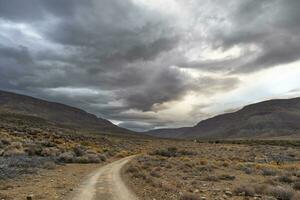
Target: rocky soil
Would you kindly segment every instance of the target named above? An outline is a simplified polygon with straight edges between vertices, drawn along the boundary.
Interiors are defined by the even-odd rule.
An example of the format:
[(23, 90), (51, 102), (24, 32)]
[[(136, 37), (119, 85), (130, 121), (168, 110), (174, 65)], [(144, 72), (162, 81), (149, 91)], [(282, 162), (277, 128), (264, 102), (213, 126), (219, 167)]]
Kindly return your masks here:
[(125, 171), (125, 176), (131, 186), (141, 199), (150, 200), (156, 199), (157, 200), (171, 199), (178, 200), (224, 200), (228, 199), (239, 200), (245, 199), (284, 200), (299, 200), (300, 184), (300, 150), (296, 147), (284, 147), (265, 145), (215, 144), (171, 141), (166, 144), (162, 144), (153, 151), (138, 157), (128, 165)]
[(86, 175), (97, 168), (102, 164), (69, 164), (65, 165), (57, 165), (50, 169), (40, 169), (33, 174), (26, 174), (13, 179), (0, 180), (0, 200), (23, 200), (27, 199), (40, 200), (65, 200), (67, 195), (73, 191), (74, 189), (78, 187), (79, 183), (83, 180)]
[(78, 185), (87, 174), (112, 160), (119, 159), (126, 156), (140, 153), (145, 147), (149, 141), (139, 138), (133, 139), (126, 137), (88, 134), (84, 133), (77, 133), (67, 130), (53, 128), (37, 128), (33, 126), (10, 124), (0, 124), (0, 200), (6, 200), (33, 199), (44, 199), (48, 200), (59, 199), (65, 199), (65, 196)]

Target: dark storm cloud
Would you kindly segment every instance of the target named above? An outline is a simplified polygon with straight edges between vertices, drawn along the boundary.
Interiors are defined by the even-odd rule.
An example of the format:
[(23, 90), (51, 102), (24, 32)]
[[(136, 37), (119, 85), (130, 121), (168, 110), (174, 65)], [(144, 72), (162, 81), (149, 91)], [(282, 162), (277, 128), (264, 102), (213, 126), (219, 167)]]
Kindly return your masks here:
[(256, 52), (250, 57), (247, 51), (239, 58), (239, 62), (233, 70), (235, 72), (251, 72), (266, 68), (288, 63), (296, 61), (300, 59), (300, 38), (299, 34), (300, 28), (300, 15), (299, 11), (300, 5), (300, 1), (296, 0), (248, 0), (240, 2), (230, 15), (229, 20), (231, 24), (229, 29), (223, 30), (219, 30), (213, 39), (218, 43), (217, 47), (227, 49), (231, 47), (242, 45), (255, 45), (258, 49), (258, 53)]
[(34, 21), (44, 16), (43, 9), (39, 0), (32, 0), (26, 1), (12, 0), (8, 1), (4, 0), (0, 0), (0, 17), (3, 18), (10, 20), (17, 21)]
[(126, 104), (130, 107), (139, 109), (143, 111), (147, 111), (151, 110), (152, 106), (155, 104), (160, 104), (172, 100), (176, 100), (184, 95), (190, 87), (188, 79), (189, 77), (176, 68), (161, 68), (156, 71), (148, 81), (144, 84), (125, 91), (121, 91), (120, 97), (125, 97)]
[[(138, 130), (165, 126), (173, 121), (159, 119), (147, 112), (156, 112), (166, 107), (160, 106), (170, 102), (182, 100), (190, 91), (208, 96), (220, 92), (230, 91), (239, 85), (238, 73), (249, 73), (266, 68), (299, 60), (300, 56), (300, 11), (300, 0), (229, 0), (228, 3), (222, 0), (210, 1), (178, 0), (179, 5), (194, 2), (200, 6), (192, 6), (189, 11), (189, 18), (182, 22), (181, 13), (177, 16), (154, 9), (130, 0), (44, 0), (0, 0), (0, 88), (15, 91), (80, 107), (104, 117), (118, 121), (122, 121), (121, 125)], [(233, 47), (242, 48), (241, 55), (215, 60), (190, 60), (185, 54), (190, 48), (198, 45), (200, 55), (204, 45), (214, 50), (225, 51)], [(202, 75), (194, 77), (182, 68), (191, 68), (216, 74), (219, 76)], [(203, 14), (205, 10), (209, 11), (207, 16)]]
[[(234, 47), (239, 47), (243, 49), (239, 57), (230, 58), (226, 57), (222, 59), (215, 60), (187, 61), (183, 60), (176, 65), (183, 67), (193, 68), (210, 71), (218, 71), (232, 73), (249, 73), (268, 68), (283, 64), (291, 63), (300, 59), (300, 38), (299, 34), (300, 28), (300, 1), (296, 0), (247, 0), (243, 1), (231, 0), (227, 2), (228, 6), (222, 1), (217, 1), (213, 3), (209, 2), (208, 7), (221, 7), (225, 13), (225, 17), (221, 15), (212, 19), (211, 15), (206, 16), (206, 21), (218, 22), (216, 26), (214, 23), (208, 23), (209, 30), (209, 34), (205, 36), (209, 45), (214, 49), (225, 51)], [(219, 12), (214, 15), (218, 16)], [(215, 5), (216, 2), (219, 6)]]
[[(48, 29), (42, 30), (46, 37), (54, 42), (76, 48), (84, 56), (97, 65), (91, 69), (93, 74), (96, 70), (100, 71), (104, 68), (115, 68), (120, 69), (120, 67), (136, 60), (143, 60), (147, 61), (153, 59), (162, 52), (167, 51), (175, 47), (179, 37), (178, 33), (173, 31), (169, 23), (169, 19), (159, 13), (142, 8), (129, 1), (117, 0), (113, 1), (107, 0), (96, 0), (92, 1), (88, 1), (82, 5), (82, 1), (73, 1), (71, 3), (76, 5), (69, 6), (67, 10), (73, 10), (72, 14), (61, 17), (53, 26), (52, 29)], [(53, 9), (53, 6), (50, 6), (53, 15), (57, 9)], [(57, 2), (52, 5), (61, 4)], [(68, 4), (62, 6), (66, 8)]]
[(21, 90), (25, 88), (21, 85), (18, 87), (18, 83), (20, 76), (24, 79), (28, 78), (33, 72), (30, 66), (33, 65), (33, 60), (31, 55), (29, 51), (26, 47), (22, 46), (18, 46), (14, 47), (6, 46), (0, 44), (0, 83), (2, 89), (14, 89), (16, 85), (19, 89)]
[(13, 47), (9, 47), (1, 46), (0, 44), (0, 57), (3, 59), (12, 60), (20, 64), (29, 64), (33, 63), (33, 61), (29, 51), (27, 50), (29, 49), (23, 46)]
[(176, 100), (179, 100), (184, 97), (187, 93), (192, 91), (197, 92), (209, 94), (213, 93), (217, 91), (226, 91), (235, 88), (240, 81), (235, 77), (223, 78), (214, 78), (206, 76), (202, 76), (196, 79), (192, 79), (189, 75), (183, 72), (179, 68), (173, 67), (169, 68), (162, 68), (156, 71), (156, 74), (152, 74), (151, 78), (146, 82), (142, 85), (128, 89), (123, 91), (119, 94), (121, 98), (125, 99), (126, 104), (129, 107), (136, 108), (143, 111), (147, 111), (152, 110), (154, 105)]
[[(16, 22), (23, 22), (27, 19), (42, 26), (35, 28), (44, 38), (56, 44), (64, 46), (64, 50), (70, 54), (61, 54), (46, 49), (36, 52), (35, 61), (29, 68), (30, 73), (26, 76), (19, 76), (11, 87), (15, 89), (26, 90), (32, 94), (47, 88), (68, 87), (91, 87), (95, 89), (118, 90), (118, 98), (126, 102), (136, 95), (134, 88), (127, 90), (128, 87), (144, 84), (146, 82), (152, 82), (147, 95), (154, 96), (146, 103), (147, 111), (155, 103), (171, 100), (170, 94), (163, 97), (155, 94), (159, 88), (152, 79), (151, 74), (165, 73), (164, 66), (156, 67), (153, 72), (146, 65), (162, 53), (176, 47), (179, 36), (178, 32), (173, 32), (166, 17), (156, 12), (141, 8), (130, 1), (114, 1), (103, 0), (99, 1), (88, 1), (84, 3), (80, 1), (49, 1), (45, 2), (37, 1), (27, 2), (26, 9), (32, 9), (32, 13), (22, 12), (18, 15), (14, 14), (17, 9), (17, 1), (1, 2), (6, 11), (0, 14), (2, 18)], [(157, 78), (158, 84), (165, 84), (161, 89), (171, 89), (173, 94), (178, 96), (181, 88), (176, 86), (182, 84), (178, 77), (174, 77), (169, 87), (162, 81), (169, 81), (171, 73), (161, 75)], [(74, 104), (68, 96), (61, 94), (53, 95), (54, 90), (49, 98)], [(144, 109), (137, 102), (140, 98), (122, 108), (129, 108)], [(15, 51), (14, 60), (20, 60), (20, 52)], [(129, 66), (136, 61), (140, 62), (140, 66)], [(11, 64), (9, 68), (20, 68)], [(81, 102), (81, 107), (88, 107)], [(49, 28), (44, 25), (52, 23)], [(134, 94), (127, 94), (131, 90)], [(41, 18), (45, 20), (40, 22)]]
[(49, 15), (53, 15), (59, 17), (65, 17), (73, 15), (75, 11), (81, 7), (85, 7), (86, 4), (90, 5), (91, 0), (85, 2), (78, 0), (67, 0), (69, 1), (53, 0), (49, 1), (31, 0), (24, 1), (14, 0), (7, 1), (5, 0), (0, 0), (0, 17), (5, 19), (14, 21), (19, 22), (25, 22), (30, 23), (43, 20)]

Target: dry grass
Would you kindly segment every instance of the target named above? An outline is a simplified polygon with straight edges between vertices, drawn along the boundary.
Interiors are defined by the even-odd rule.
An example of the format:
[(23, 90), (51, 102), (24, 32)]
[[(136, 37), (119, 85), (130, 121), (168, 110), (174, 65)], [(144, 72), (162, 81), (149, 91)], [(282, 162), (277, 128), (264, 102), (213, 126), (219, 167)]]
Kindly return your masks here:
[[(207, 199), (224, 198), (236, 200), (241, 200), (247, 197), (253, 197), (260, 196), (266, 198), (275, 198), (285, 200), (290, 200), (295, 199), (296, 192), (299, 188), (300, 152), (298, 147), (285, 147), (264, 145), (224, 144), (216, 144), (198, 143), (178, 141), (161, 141), (155, 144), (160, 147), (153, 146), (154, 151), (150, 151), (141, 156), (137, 157), (130, 165), (138, 168), (143, 177), (137, 177), (132, 173), (128, 173), (130, 184), (142, 199), (168, 199), (172, 200), (185, 199)], [(279, 163), (277, 161), (279, 157), (283, 161)]]

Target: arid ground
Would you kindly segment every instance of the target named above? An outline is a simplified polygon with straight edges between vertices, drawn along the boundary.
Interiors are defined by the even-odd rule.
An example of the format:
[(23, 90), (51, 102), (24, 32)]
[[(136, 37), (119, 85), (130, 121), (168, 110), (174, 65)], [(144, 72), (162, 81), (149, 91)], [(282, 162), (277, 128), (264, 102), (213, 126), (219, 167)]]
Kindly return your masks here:
[(30, 130), (24, 134), (2, 127), (1, 132), (1, 142), (0, 173), (1, 177), (0, 198), (7, 200), (21, 200), (26, 198), (51, 200), (56, 199), (65, 199), (72, 194), (89, 175), (109, 163), (131, 155), (137, 155), (122, 170), (122, 176), (127, 185), (140, 199), (153, 200), (177, 199), (182, 200), (213, 199), (261, 199), (298, 200), (300, 187), (300, 150), (296, 141), (197, 141), (157, 139), (151, 138), (133, 138), (105, 136), (70, 136), (58, 133), (48, 132), (44, 130)]
[(206, 199), (211, 200), (232, 199), (236, 200), (247, 199), (260, 199), (299, 200), (300, 180), (300, 151), (299, 147), (285, 146), (275, 146), (266, 144), (262, 145), (248, 144), (232, 144), (187, 142), (163, 141), (155, 150), (139, 156), (134, 161), (127, 165), (125, 173), (129, 184), (141, 199), (149, 200), (158, 199), (172, 199), (191, 200)]

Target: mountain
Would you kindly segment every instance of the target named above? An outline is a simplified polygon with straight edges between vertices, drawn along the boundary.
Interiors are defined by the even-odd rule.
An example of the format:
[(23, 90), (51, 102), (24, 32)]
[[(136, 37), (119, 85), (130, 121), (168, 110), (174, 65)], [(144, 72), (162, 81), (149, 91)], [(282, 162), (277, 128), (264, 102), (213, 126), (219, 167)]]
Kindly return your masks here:
[(133, 132), (123, 128), (121, 128), (113, 124), (109, 121), (101, 118), (99, 118), (94, 115), (80, 109), (62, 104), (43, 100), (27, 96), (4, 91), (0, 91), (0, 122), (14, 120), (14, 122), (23, 123), (27, 122), (34, 123), (38, 122), (40, 124), (49, 125), (58, 127), (65, 128), (77, 131), (87, 131), (103, 133), (126, 134), (132, 134)]
[(156, 129), (145, 132), (144, 133), (144, 134), (156, 137), (167, 138), (184, 138), (183, 135), (183, 133), (188, 132), (188, 130), (192, 127), (184, 127), (180, 128), (176, 128)]
[(295, 137), (300, 138), (300, 98), (294, 98), (292, 99), (279, 99), (266, 101), (246, 106), (242, 109), (236, 112), (219, 115), (209, 119), (201, 121), (193, 127), (188, 127), (176, 129), (159, 129), (146, 132), (146, 134), (158, 137), (177, 138), (208, 138), (206, 139), (214, 138), (218, 139), (239, 138), (258, 138)]

